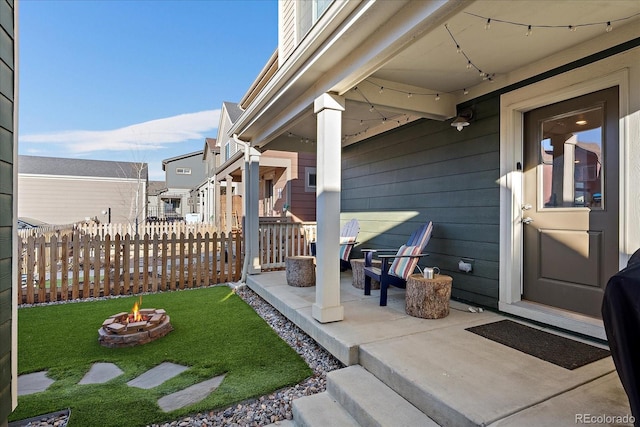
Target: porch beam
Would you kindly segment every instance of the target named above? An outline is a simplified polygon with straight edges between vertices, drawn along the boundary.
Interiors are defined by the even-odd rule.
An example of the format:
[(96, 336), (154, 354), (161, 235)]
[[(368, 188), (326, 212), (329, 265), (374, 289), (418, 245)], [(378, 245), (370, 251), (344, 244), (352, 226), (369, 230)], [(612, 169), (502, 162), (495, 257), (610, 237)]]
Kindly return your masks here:
[(332, 94), (322, 94), (314, 101), (314, 111), (317, 116), (317, 148), (316, 205), (317, 227), (316, 262), (317, 266), (316, 279), (316, 300), (312, 307), (312, 316), (321, 323), (325, 323), (344, 320), (344, 309), (340, 302), (339, 242), (340, 228), (341, 152), (341, 127), (342, 113), (345, 109), (345, 101), (343, 97)]
[[(397, 112), (402, 114), (417, 115), (422, 117), (441, 121), (454, 117), (456, 113), (456, 99), (454, 95), (446, 93), (441, 93), (437, 90), (419, 87), (376, 78), (369, 78), (357, 85), (357, 90), (350, 90), (344, 94), (345, 98), (354, 101), (364, 103), (368, 102), (376, 107)], [(408, 94), (412, 94), (416, 96), (409, 97)]]

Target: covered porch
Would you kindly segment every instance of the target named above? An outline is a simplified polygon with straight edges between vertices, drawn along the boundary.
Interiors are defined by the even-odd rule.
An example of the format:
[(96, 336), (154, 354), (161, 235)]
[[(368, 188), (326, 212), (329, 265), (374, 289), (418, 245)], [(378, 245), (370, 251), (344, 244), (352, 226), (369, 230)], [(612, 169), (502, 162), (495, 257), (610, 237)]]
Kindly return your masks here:
[[(491, 311), (472, 312), (467, 304), (451, 301), (450, 314), (443, 319), (419, 319), (405, 314), (405, 290), (389, 289), (388, 307), (378, 306), (379, 291), (372, 291), (372, 296), (364, 296), (363, 291), (352, 286), (351, 271), (340, 273), (340, 301), (344, 308), (344, 318), (341, 322), (321, 323), (313, 318), (312, 307), (315, 301), (315, 287), (300, 288), (287, 285), (284, 270), (248, 276), (246, 284), (345, 364), (347, 368), (331, 372), (328, 377), (327, 392), (299, 399), (294, 404), (294, 421), (299, 425), (381, 425), (424, 425), (424, 414), (438, 425), (490, 425), (511, 426), (534, 425), (573, 425), (588, 416), (631, 416), (629, 405), (610, 356), (571, 371), (469, 332), (466, 328), (501, 320), (507, 317)], [(593, 345), (606, 348), (602, 343), (586, 341)]]

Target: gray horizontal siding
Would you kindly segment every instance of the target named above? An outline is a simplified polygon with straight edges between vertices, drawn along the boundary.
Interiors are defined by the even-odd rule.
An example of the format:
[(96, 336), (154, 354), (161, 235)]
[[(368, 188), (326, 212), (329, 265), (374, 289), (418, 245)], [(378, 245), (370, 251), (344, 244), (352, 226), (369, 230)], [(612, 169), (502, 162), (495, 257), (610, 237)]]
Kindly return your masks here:
[[(454, 297), (490, 307), (497, 307), (499, 268), (499, 98), (486, 100), (474, 106), (475, 121), (461, 132), (456, 131), (449, 123), (426, 120), (411, 123), (344, 149), (342, 163), (342, 218), (355, 217), (360, 221), (359, 248), (396, 247), (404, 243), (412, 232), (428, 219), (434, 222), (434, 232), (426, 251), (430, 256), (421, 261), (420, 266), (436, 266), (454, 278)], [(457, 263), (462, 257), (475, 259), (474, 270), (471, 274), (458, 272)]]

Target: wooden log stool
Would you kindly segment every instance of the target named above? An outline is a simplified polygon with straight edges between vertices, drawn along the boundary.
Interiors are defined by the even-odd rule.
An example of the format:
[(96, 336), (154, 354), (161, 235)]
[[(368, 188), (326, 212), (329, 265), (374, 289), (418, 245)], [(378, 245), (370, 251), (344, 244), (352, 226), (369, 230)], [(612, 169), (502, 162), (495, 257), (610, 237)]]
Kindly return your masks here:
[(316, 280), (315, 270), (314, 257), (310, 256), (293, 256), (285, 258), (286, 276), (287, 284), (291, 286), (300, 287), (306, 287), (315, 286), (315, 278)]
[[(363, 257), (359, 259), (351, 259), (350, 261), (353, 275), (352, 284), (355, 288), (360, 289), (364, 289), (364, 281), (365, 277), (364, 272), (364, 267), (365, 261)], [(371, 282), (371, 289), (375, 290), (380, 289), (379, 281), (372, 279)], [(374, 267), (381, 268), (381, 260), (372, 260), (372, 264)]]
[(452, 277), (445, 275), (437, 275), (432, 279), (425, 279), (422, 274), (413, 274), (408, 278), (406, 286), (406, 313), (412, 316), (423, 318), (432, 319), (445, 318), (449, 313), (449, 302), (451, 294), (452, 282)]

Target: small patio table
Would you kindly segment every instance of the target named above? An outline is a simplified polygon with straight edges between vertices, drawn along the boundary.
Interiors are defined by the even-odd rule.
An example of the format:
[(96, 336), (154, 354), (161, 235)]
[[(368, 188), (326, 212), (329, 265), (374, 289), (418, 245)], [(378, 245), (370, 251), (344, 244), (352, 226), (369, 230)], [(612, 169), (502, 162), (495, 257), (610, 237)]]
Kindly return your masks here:
[(412, 316), (423, 318), (432, 319), (445, 318), (449, 313), (449, 302), (451, 294), (452, 282), (452, 276), (438, 274), (432, 279), (424, 278), (422, 274), (414, 274), (408, 277), (406, 288), (406, 313)]

